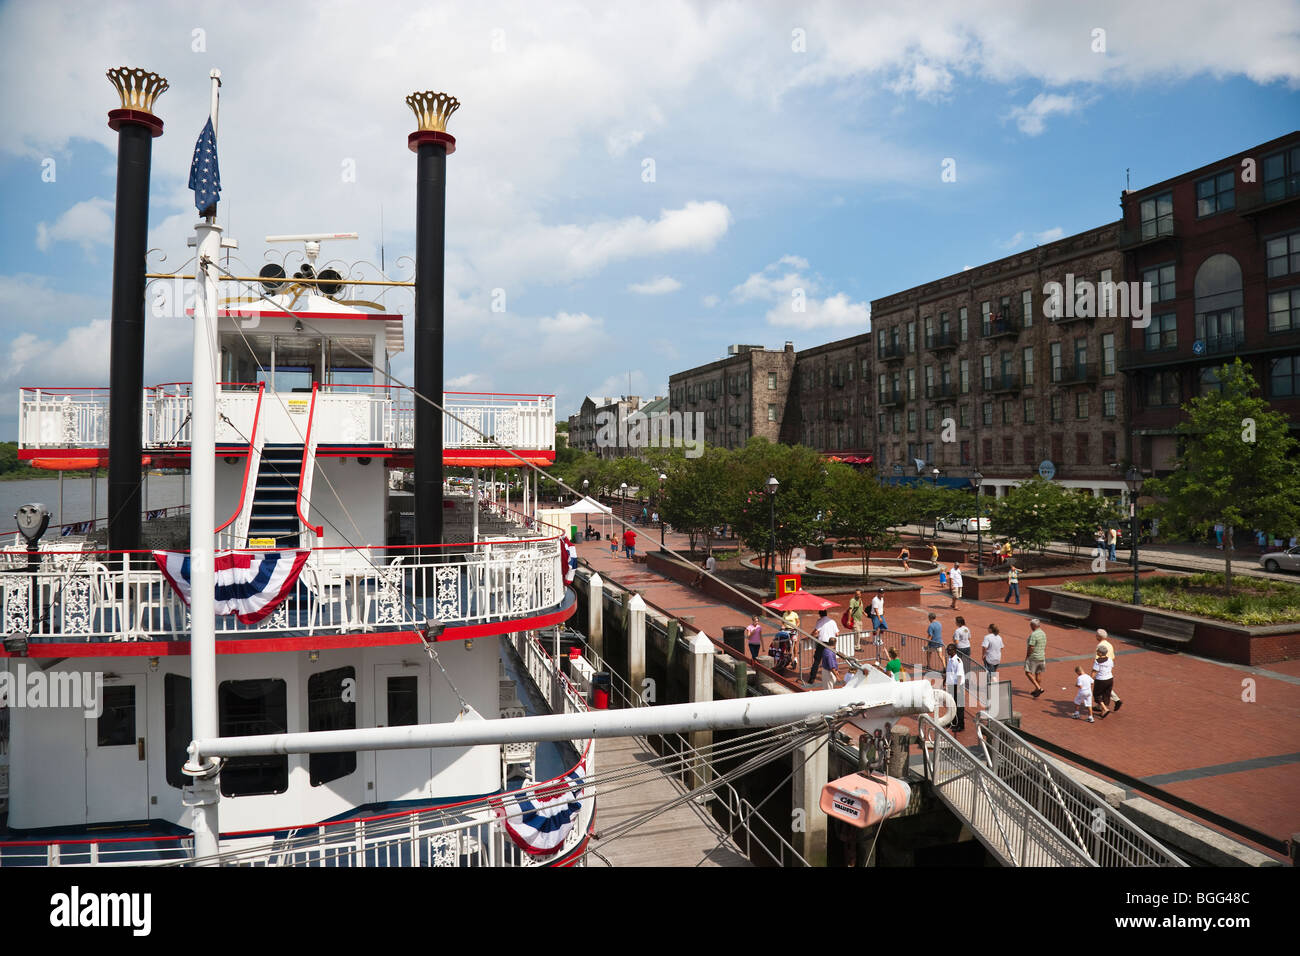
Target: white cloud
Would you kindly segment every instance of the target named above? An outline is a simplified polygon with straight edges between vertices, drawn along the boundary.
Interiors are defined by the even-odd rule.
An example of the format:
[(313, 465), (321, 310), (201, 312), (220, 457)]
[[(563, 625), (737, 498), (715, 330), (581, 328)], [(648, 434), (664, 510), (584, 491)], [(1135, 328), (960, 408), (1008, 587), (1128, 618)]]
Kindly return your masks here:
[(1064, 234), (1064, 230), (1060, 226), (1047, 229), (1033, 234), (1036, 243), (1041, 244), (1049, 243), (1061, 238)]
[[(803, 274), (809, 267), (808, 261), (796, 255), (786, 255), (757, 273), (753, 273), (731, 291), (732, 297), (739, 302), (762, 301), (772, 303), (765, 317), (769, 325), (807, 330), (828, 327), (856, 327), (860, 332), (869, 329), (870, 311), (868, 302), (852, 302), (843, 291), (820, 299), (813, 295), (826, 285), (820, 276)], [(787, 266), (801, 271), (782, 271), (780, 266)]]
[(719, 304), (720, 300), (720, 297), (714, 294), (708, 294), (703, 297), (701, 301), (708, 308), (712, 308)]
[(1004, 241), (995, 241), (995, 244), (1004, 249), (1010, 250), (1019, 247), (1024, 238), (1024, 232), (1022, 230), (1017, 232), (1011, 237)]
[(661, 295), (677, 291), (682, 287), (681, 283), (671, 276), (663, 275), (642, 283), (634, 283), (628, 286), (630, 292), (645, 295)]
[(114, 204), (109, 199), (93, 198), (75, 204), (66, 210), (50, 225), (42, 221), (37, 223), (35, 245), (41, 251), (46, 253), (54, 242), (71, 241), (79, 243), (88, 256), (96, 245), (111, 245), (113, 238)]
[(473, 385), (477, 385), (482, 384), (484, 378), (480, 375), (475, 373), (468, 373), (450, 379), (446, 381), (446, 386), (451, 389), (466, 389)]
[(610, 133), (606, 139), (606, 147), (609, 154), (614, 157), (621, 157), (630, 149), (641, 142), (645, 136), (645, 132), (638, 129)]
[(868, 302), (852, 302), (845, 293), (840, 292), (821, 300), (810, 297), (805, 300), (803, 311), (796, 311), (793, 302), (775, 305), (766, 315), (768, 325), (806, 329), (851, 327), (857, 332), (866, 332), (870, 326), (870, 307)]
[(1020, 131), (1029, 136), (1038, 136), (1046, 130), (1045, 120), (1055, 114), (1068, 115), (1081, 108), (1082, 102), (1073, 95), (1065, 95), (1040, 93), (1026, 105), (1012, 108), (1007, 118), (1014, 119)]

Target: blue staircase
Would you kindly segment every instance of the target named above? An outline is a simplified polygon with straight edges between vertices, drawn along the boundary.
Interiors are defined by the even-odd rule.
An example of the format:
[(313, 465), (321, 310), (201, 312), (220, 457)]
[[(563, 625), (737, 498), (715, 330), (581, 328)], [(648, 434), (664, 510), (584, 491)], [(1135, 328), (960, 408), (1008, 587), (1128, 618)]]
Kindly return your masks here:
[(303, 444), (267, 443), (263, 446), (257, 475), (248, 528), (248, 539), (273, 539), (276, 547), (298, 547), (301, 527), (296, 505), (302, 477)]

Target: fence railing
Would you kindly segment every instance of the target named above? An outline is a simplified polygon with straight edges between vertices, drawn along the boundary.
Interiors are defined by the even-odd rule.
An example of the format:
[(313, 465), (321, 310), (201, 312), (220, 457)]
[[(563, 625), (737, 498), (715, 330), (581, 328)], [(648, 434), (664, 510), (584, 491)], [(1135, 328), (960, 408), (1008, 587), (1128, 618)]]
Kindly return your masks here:
[(1187, 865), (1165, 847), (1137, 827), (1091, 791), (1051, 764), (1047, 757), (1000, 722), (981, 715), (976, 727), (987, 759), (996, 776), (1023, 798), (1059, 831), (1068, 835), (1097, 865), (1105, 867), (1147, 866), (1181, 867)]
[(960, 818), (967, 823), (986, 848), (1005, 866), (1096, 866), (1095, 862), (1078, 844), (1061, 832), (1029, 803), (1007, 785), (985, 764), (928, 716), (922, 715), (917, 718), (924, 745), (926, 773), (936, 795)]

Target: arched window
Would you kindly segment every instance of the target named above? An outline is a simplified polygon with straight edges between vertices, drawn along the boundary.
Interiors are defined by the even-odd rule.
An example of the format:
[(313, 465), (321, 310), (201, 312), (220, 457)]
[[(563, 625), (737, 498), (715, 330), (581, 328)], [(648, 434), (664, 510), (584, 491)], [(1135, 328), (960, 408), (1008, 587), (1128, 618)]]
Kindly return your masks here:
[(1208, 257), (1197, 270), (1194, 283), (1195, 305), (1195, 334), (1197, 341), (1203, 343), (1205, 355), (1233, 353), (1244, 344), (1244, 322), (1241, 269), (1236, 259), (1230, 255), (1222, 253)]

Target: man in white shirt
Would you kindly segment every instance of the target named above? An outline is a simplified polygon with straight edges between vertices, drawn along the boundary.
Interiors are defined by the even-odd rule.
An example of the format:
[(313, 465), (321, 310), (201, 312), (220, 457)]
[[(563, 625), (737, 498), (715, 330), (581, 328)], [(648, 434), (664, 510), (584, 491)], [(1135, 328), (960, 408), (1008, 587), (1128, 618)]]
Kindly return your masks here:
[(872, 619), (873, 627), (873, 631), (877, 633), (888, 629), (884, 616), (884, 589), (879, 589), (877, 593), (872, 599), (870, 605), (870, 615)]
[(960, 562), (955, 562), (952, 567), (949, 574), (950, 580), (951, 597), (952, 597), (951, 609), (956, 609), (957, 605), (957, 601), (961, 598), (963, 584), (960, 566)]
[(965, 725), (965, 671), (961, 655), (958, 652), (956, 645), (952, 644), (947, 648), (948, 660), (945, 671), (945, 685), (948, 693), (952, 695), (955, 705), (955, 718), (951, 725), (951, 729), (956, 732), (964, 731)]
[(819, 644), (814, 644), (814, 656), (808, 680), (808, 684), (814, 684), (823, 659), (823, 643), (833, 647), (838, 633), (838, 626), (834, 620), (828, 616), (826, 610), (823, 609), (814, 628), (814, 633)]

